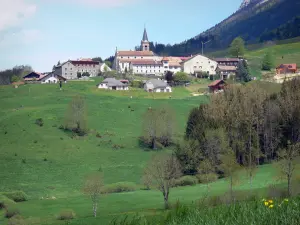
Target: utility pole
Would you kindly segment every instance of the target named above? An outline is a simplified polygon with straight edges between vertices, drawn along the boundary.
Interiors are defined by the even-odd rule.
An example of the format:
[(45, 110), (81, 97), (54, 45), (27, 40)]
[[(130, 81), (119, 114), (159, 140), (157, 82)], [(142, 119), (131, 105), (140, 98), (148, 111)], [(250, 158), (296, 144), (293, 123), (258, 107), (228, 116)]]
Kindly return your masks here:
[(205, 42), (201, 41), (202, 43), (202, 54), (203, 56), (203, 51), (204, 45), (210, 42), (211, 40), (208, 41), (204, 43)]

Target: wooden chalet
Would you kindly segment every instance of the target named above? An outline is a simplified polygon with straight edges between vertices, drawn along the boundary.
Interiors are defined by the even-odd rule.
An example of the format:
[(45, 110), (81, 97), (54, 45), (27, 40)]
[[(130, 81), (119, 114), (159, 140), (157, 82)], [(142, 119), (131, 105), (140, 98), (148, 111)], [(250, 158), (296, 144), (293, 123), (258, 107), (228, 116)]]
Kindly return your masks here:
[(224, 90), (224, 89), (226, 85), (225, 81), (223, 80), (216, 80), (214, 81), (210, 84), (208, 85), (209, 91), (210, 93), (214, 93), (219, 91)]

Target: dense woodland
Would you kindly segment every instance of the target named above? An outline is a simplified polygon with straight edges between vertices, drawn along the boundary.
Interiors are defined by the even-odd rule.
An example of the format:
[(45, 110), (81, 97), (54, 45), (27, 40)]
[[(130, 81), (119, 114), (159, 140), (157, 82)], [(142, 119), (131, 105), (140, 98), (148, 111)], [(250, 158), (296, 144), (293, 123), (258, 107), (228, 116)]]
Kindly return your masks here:
[(167, 44), (167, 45), (159, 43), (150, 43), (150, 48), (156, 53), (160, 55), (187, 56), (201, 52), (202, 45), (202, 41), (204, 42), (211, 41), (205, 45), (205, 51), (210, 52), (227, 48), (234, 38), (241, 36), (246, 42), (246, 44), (251, 44), (269, 40), (281, 40), (299, 36), (299, 19), (300, 5), (298, 0), (270, 0), (267, 4), (263, 4), (258, 8), (249, 6), (235, 13), (223, 21), (207, 31), (195, 37), (178, 44), (171, 45)]
[(20, 66), (15, 66), (14, 68), (2, 71), (0, 71), (0, 85), (7, 85), (20, 80), (29, 72), (33, 71), (32, 70), (31, 66), (26, 65), (22, 65)]
[(232, 86), (226, 89), (223, 95), (213, 95), (209, 104), (201, 105), (197, 108), (193, 109), (190, 113), (186, 128), (185, 141), (177, 147), (176, 155), (181, 163), (184, 174), (196, 174), (198, 166), (205, 160), (210, 160), (217, 174), (222, 175), (224, 171), (221, 166), (222, 163), (221, 158), (227, 151), (234, 153), (236, 160), (239, 164), (248, 168), (255, 168), (257, 165), (271, 162), (280, 158), (282, 150), (295, 146), (300, 142), (300, 93), (299, 88), (300, 82), (299, 78), (295, 80), (283, 83), (280, 93), (267, 93), (255, 83), (251, 83), (239, 86)]

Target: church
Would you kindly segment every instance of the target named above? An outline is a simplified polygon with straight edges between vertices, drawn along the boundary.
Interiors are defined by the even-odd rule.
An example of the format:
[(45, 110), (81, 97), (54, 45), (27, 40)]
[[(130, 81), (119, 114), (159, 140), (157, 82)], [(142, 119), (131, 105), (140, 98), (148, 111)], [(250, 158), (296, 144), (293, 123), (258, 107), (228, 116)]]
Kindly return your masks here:
[(113, 69), (121, 72), (132, 71), (133, 74), (151, 75), (160, 76), (164, 76), (165, 72), (170, 71), (176, 73), (181, 71), (181, 63), (190, 57), (165, 57), (159, 56), (152, 51), (151, 51), (146, 28), (144, 30), (143, 37), (141, 41), (140, 51), (134, 51), (130, 50), (124, 51), (120, 51), (116, 50), (114, 63), (113, 64)]

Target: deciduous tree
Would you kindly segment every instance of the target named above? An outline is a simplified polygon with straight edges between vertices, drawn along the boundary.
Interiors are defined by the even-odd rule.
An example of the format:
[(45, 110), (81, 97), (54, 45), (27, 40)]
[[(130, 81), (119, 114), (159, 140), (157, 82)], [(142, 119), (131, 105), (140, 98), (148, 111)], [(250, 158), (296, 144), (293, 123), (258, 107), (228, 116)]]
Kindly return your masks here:
[(271, 52), (267, 52), (264, 56), (263, 58), (262, 65), (262, 70), (265, 70), (270, 71), (274, 66), (274, 59)]
[(181, 173), (180, 165), (175, 156), (171, 155), (155, 155), (151, 160), (145, 169), (145, 170), (144, 174), (150, 178), (151, 180), (152, 185), (154, 186), (163, 194), (165, 210), (169, 208), (169, 198), (170, 190), (175, 184), (175, 180), (180, 177)]
[(230, 47), (229, 51), (232, 56), (239, 57), (243, 56), (245, 52), (245, 45), (244, 40), (240, 37), (238, 37), (234, 39), (231, 44)]
[(83, 189), (84, 194), (88, 195), (91, 199), (92, 203), (93, 214), (95, 218), (97, 215), (98, 204), (100, 199), (102, 188), (104, 184), (103, 181), (103, 174), (99, 172), (91, 174), (86, 178)]

